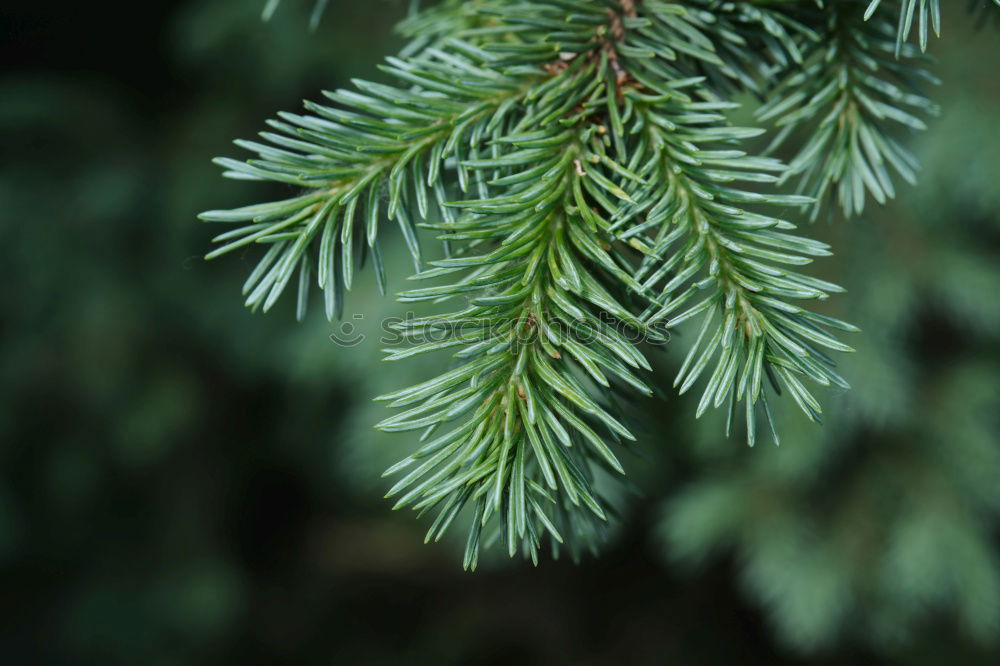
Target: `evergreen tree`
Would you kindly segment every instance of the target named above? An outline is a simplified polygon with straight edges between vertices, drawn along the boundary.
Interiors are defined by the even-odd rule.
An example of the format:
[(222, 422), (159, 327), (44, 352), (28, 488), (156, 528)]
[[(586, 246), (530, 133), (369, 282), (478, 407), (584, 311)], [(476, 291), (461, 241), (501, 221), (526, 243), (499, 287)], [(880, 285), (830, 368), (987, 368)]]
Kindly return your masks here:
[[(398, 506), (436, 512), (427, 539), (439, 539), (464, 510), (471, 515), (464, 565), (475, 568), (484, 538), (536, 559), (544, 538), (575, 553), (598, 543), (609, 511), (601, 477), (625, 473), (619, 455), (634, 438), (619, 403), (635, 394), (652, 394), (650, 347), (674, 348), (673, 331), (694, 323), (693, 337), (674, 383), (681, 394), (699, 384), (698, 417), (710, 407), (725, 407), (727, 433), (741, 420), (752, 446), (762, 425), (778, 440), (774, 398), (781, 395), (814, 421), (823, 413), (814, 386), (848, 388), (833, 353), (852, 350), (832, 334), (856, 327), (812, 308), (841, 288), (799, 268), (830, 252), (827, 245), (801, 235), (794, 224), (836, 204), (846, 215), (862, 213), (867, 196), (881, 203), (895, 195), (894, 174), (913, 182), (917, 166), (903, 138), (937, 111), (921, 88), (933, 81), (921, 52), (941, 25), (939, 2), (786, 1), (665, 3), (654, 0), (449, 0), (412, 15), (399, 27), (410, 43), (382, 69), (396, 84), (356, 81), (353, 89), (323, 93), (333, 104), (306, 103), (306, 114), (280, 113), (258, 140), (236, 142), (257, 156), (247, 161), (218, 159), (229, 177), (285, 183), (301, 190), (289, 199), (202, 215), (207, 220), (238, 225), (215, 238), (221, 245), (209, 257), (260, 244), (261, 258), (244, 285), (247, 306), (268, 311), (295, 280), (298, 317), (304, 317), (313, 285), (320, 287), (327, 317), (340, 316), (357, 267), (370, 260), (383, 291), (387, 280), (379, 237), (388, 222), (398, 227), (415, 262), (414, 280), (433, 282), (397, 295), (402, 302), (451, 303), (445, 311), (404, 321), (395, 328), (407, 343), (388, 352), (390, 361), (447, 350), (452, 360), (443, 373), (382, 397), (401, 411), (378, 424), (385, 431), (420, 431), (420, 448), (387, 471), (400, 477), (388, 492)], [(747, 95), (761, 100), (748, 127), (733, 121)], [(418, 238), (418, 230), (432, 232), (437, 243), (425, 261)], [(774, 128), (772, 146), (757, 154), (752, 139)], [(667, 524), (685, 526), (684, 510), (674, 509)], [(788, 165), (770, 155), (794, 147)], [(799, 190), (787, 193), (784, 182), (799, 179)]]

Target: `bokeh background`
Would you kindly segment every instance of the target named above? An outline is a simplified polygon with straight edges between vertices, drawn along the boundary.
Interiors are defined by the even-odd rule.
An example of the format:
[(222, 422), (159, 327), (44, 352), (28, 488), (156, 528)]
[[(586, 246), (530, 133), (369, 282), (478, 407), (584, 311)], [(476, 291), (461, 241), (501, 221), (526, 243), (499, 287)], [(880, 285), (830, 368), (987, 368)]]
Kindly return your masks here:
[[(822, 395), (828, 418), (822, 427), (785, 414), (781, 447), (724, 439), (718, 412), (695, 421), (689, 397), (636, 403), (643, 430), (639, 456), (627, 464), (634, 485), (615, 500), (622, 517), (600, 559), (529, 564), (488, 557), (476, 574), (462, 573), (457, 543), (422, 544), (425, 523), (389, 510), (380, 473), (412, 443), (370, 429), (385, 414), (370, 398), (425, 374), (421, 363), (379, 364), (378, 318), (402, 312), (364, 277), (347, 303), (366, 342), (346, 350), (329, 339), (339, 329), (315, 311), (298, 325), (288, 302), (266, 317), (243, 310), (238, 291), (254, 254), (202, 261), (215, 229), (194, 219), (198, 211), (260, 201), (282, 189), (222, 180), (210, 157), (240, 154), (229, 141), (253, 136), (265, 118), (358, 76), (377, 77), (376, 62), (402, 45), (390, 28), (407, 10), (402, 0), (332, 1), (316, 31), (307, 29), (312, 2), (286, 0), (268, 24), (259, 21), (263, 0), (188, 0), (158, 3), (9, 3), (0, 13), (0, 563), (0, 661), (5, 664), (127, 665), (268, 664), (1000, 664), (1000, 75), (1000, 30), (974, 27), (963, 2), (945, 2), (944, 37), (932, 41), (942, 116), (909, 142), (925, 166), (918, 187), (901, 187), (897, 201), (854, 220), (819, 221), (809, 232), (834, 244), (838, 256), (818, 263), (816, 272), (849, 288), (823, 308), (862, 327), (843, 369), (854, 391)], [(684, 335), (658, 360), (667, 386), (686, 345)], [(408, 265), (399, 247), (390, 264), (397, 288)]]

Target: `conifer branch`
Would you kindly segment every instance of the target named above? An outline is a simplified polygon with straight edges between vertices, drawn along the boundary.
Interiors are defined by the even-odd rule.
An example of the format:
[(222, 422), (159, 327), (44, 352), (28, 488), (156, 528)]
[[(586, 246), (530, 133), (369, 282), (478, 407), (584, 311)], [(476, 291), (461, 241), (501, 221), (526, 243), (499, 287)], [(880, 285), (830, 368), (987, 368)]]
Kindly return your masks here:
[[(766, 376), (779, 394), (784, 388), (811, 419), (819, 419), (822, 409), (800, 379), (847, 388), (847, 382), (834, 371), (835, 362), (821, 350), (853, 351), (822, 329), (857, 330), (846, 323), (810, 312), (791, 301), (802, 299), (825, 299), (829, 293), (843, 291), (837, 286), (782, 267), (808, 264), (811, 257), (829, 255), (826, 245), (787, 233), (795, 227), (785, 220), (749, 211), (746, 204), (799, 206), (811, 200), (791, 195), (761, 194), (731, 186), (732, 181), (773, 182), (783, 166), (774, 160), (750, 157), (737, 150), (706, 150), (693, 146), (736, 139), (752, 132), (746, 128), (698, 125), (699, 121), (713, 122), (714, 103), (689, 103), (682, 114), (661, 100), (636, 100), (647, 103), (644, 113), (660, 121), (648, 121), (651, 170), (647, 177), (659, 188), (641, 199), (651, 201), (643, 226), (649, 227), (647, 244), (654, 249), (641, 274), (645, 286), (660, 285), (660, 302), (648, 311), (647, 323), (672, 327), (701, 316), (702, 328), (674, 383), (683, 394), (712, 366), (696, 415), (700, 416), (709, 406), (728, 405), (727, 434), (739, 402), (744, 401), (748, 442), (752, 445), (756, 438), (757, 401), (770, 419), (761, 379)], [(663, 118), (674, 118), (674, 130), (663, 132)], [(702, 118), (685, 122), (697, 109)]]
[[(484, 254), (465, 254), (433, 263), (437, 268), (417, 277), (433, 277), (459, 270), (470, 271), (465, 278), (445, 286), (411, 290), (400, 295), (405, 302), (471, 296), (470, 305), (457, 312), (410, 321), (402, 329), (411, 339), (428, 340), (418, 346), (389, 353), (395, 359), (457, 346), (460, 366), (424, 383), (383, 397), (408, 410), (379, 424), (384, 430), (432, 430), (457, 418), (461, 424), (423, 447), (390, 471), (410, 471), (388, 494), (404, 493), (395, 506), (443, 507), (427, 538), (439, 538), (466, 501), (474, 503), (476, 518), (468, 542), (465, 565), (475, 569), (481, 529), (497, 519), (499, 534), (512, 556), (520, 546), (534, 560), (542, 537), (548, 531), (556, 554), (566, 534), (573, 550), (582, 544), (592, 548), (606, 514), (605, 503), (593, 486), (593, 467), (625, 473), (609, 443), (634, 438), (589, 386), (610, 388), (612, 380), (650, 394), (652, 391), (633, 372), (650, 367), (632, 343), (599, 315), (607, 312), (637, 328), (642, 326), (602, 285), (602, 280), (628, 277), (592, 236), (598, 230), (570, 203), (580, 188), (580, 147), (587, 131), (506, 135), (505, 141), (543, 147), (523, 149), (547, 166), (543, 173), (527, 165), (503, 179), (511, 184), (505, 196), (460, 203), (467, 213), (447, 229), (451, 238), (492, 242)], [(510, 157), (478, 162), (477, 168), (492, 170), (509, 166)]]
[[(645, 289), (657, 288), (660, 297), (645, 311), (646, 324), (672, 327), (699, 316), (704, 319), (700, 335), (690, 351), (675, 382), (683, 394), (715, 361), (696, 413), (700, 415), (710, 406), (728, 405), (727, 433), (731, 425), (737, 403), (744, 401), (749, 444), (756, 439), (756, 403), (769, 415), (762, 391), (762, 376), (768, 376), (778, 393), (785, 389), (810, 418), (819, 419), (821, 407), (799, 378), (847, 388), (847, 383), (833, 370), (834, 362), (823, 350), (852, 351), (823, 330), (827, 327), (856, 331), (853, 326), (806, 310), (790, 301), (798, 299), (824, 299), (840, 287), (779, 266), (809, 264), (809, 257), (829, 254), (825, 245), (787, 233), (796, 227), (785, 220), (751, 212), (747, 205), (801, 206), (812, 202), (808, 197), (755, 192), (729, 185), (733, 182), (774, 183), (785, 168), (778, 160), (751, 157), (729, 147), (763, 130), (729, 126), (721, 112), (735, 105), (717, 101), (694, 80), (667, 77), (655, 59), (625, 58), (622, 66), (634, 76), (637, 85), (625, 88), (623, 117), (632, 118), (631, 124), (615, 128), (614, 133), (626, 137), (627, 166), (635, 170), (640, 180), (629, 181), (625, 187), (629, 204), (619, 207), (611, 219), (621, 238), (637, 243), (647, 254), (635, 275)], [(722, 143), (717, 150), (703, 148)]]
[(223, 157), (216, 160), (232, 178), (275, 181), (307, 188), (307, 193), (290, 199), (225, 211), (207, 211), (202, 220), (245, 224), (214, 239), (223, 245), (207, 256), (213, 258), (251, 244), (271, 245), (243, 287), (247, 306), (269, 310), (297, 272), (299, 276), (298, 318), (304, 317), (313, 264), (319, 288), (324, 289), (327, 317), (339, 316), (343, 306), (343, 292), (351, 287), (354, 265), (370, 251), (380, 288), (384, 290), (384, 272), (378, 242), (379, 226), (384, 218), (397, 222), (418, 268), (420, 255), (413, 215), (425, 218), (432, 207), (447, 217), (445, 184), (452, 170), (463, 192), (469, 187), (468, 170), (460, 165), (488, 128), (496, 125), (527, 90), (532, 77), (509, 76), (474, 65), (468, 56), (487, 61), (493, 56), (453, 39), (446, 50), (429, 48), (421, 58), (407, 61), (391, 57), (382, 69), (411, 87), (396, 87), (356, 80), (358, 92), (349, 90), (323, 93), (331, 100), (340, 104), (340, 108), (305, 102), (310, 115), (283, 113), (268, 123), (274, 131), (260, 134), (267, 143), (237, 141), (236, 145), (256, 153), (258, 158), (242, 162)]
[(799, 191), (815, 198), (814, 218), (833, 194), (846, 215), (862, 213), (867, 193), (880, 204), (895, 196), (890, 168), (911, 184), (916, 182), (917, 161), (896, 137), (897, 130), (926, 130), (922, 116), (937, 114), (937, 108), (921, 91), (921, 85), (938, 81), (917, 63), (904, 60), (918, 58), (915, 47), (903, 43), (900, 62), (893, 57), (892, 26), (880, 17), (863, 23), (853, 2), (831, 4), (823, 37), (808, 50), (806, 68), (789, 74), (771, 93), (767, 102), (756, 110), (759, 121), (772, 121), (779, 130), (768, 151), (788, 142), (799, 131), (808, 130), (803, 143), (779, 183), (798, 175), (800, 182)]
[[(355, 89), (326, 94), (336, 106), (307, 103), (308, 114), (281, 114), (260, 142), (237, 142), (257, 155), (247, 162), (219, 159), (229, 176), (299, 185), (305, 193), (283, 201), (202, 215), (208, 221), (239, 223), (210, 257), (251, 245), (270, 245), (245, 286), (249, 306), (270, 308), (297, 271), (300, 318), (313, 278), (325, 290), (328, 316), (338, 315), (358, 260), (370, 252), (383, 285), (377, 238), (385, 220), (396, 221), (417, 261), (417, 229), (435, 231), (446, 255), (412, 277), (432, 284), (399, 293), (401, 302), (454, 303), (451, 311), (404, 322), (398, 327), (408, 344), (387, 352), (390, 360), (447, 351), (453, 360), (440, 375), (382, 397), (400, 411), (378, 424), (383, 431), (421, 431), (421, 447), (386, 472), (400, 476), (388, 493), (398, 506), (437, 513), (426, 538), (438, 540), (463, 513), (471, 517), (464, 565), (475, 568), (481, 544), (497, 539), (536, 560), (544, 539), (575, 554), (597, 546), (609, 509), (599, 476), (619, 477), (625, 470), (619, 456), (633, 437), (615, 403), (621, 394), (650, 394), (649, 364), (637, 342), (667, 343), (667, 330), (700, 317), (702, 330), (676, 380), (682, 393), (709, 374), (697, 412), (728, 404), (728, 430), (742, 401), (750, 444), (755, 442), (759, 413), (769, 417), (764, 378), (817, 420), (822, 409), (804, 383), (846, 387), (827, 351), (851, 351), (827, 330), (857, 330), (848, 324), (807, 310), (795, 301), (825, 298), (838, 287), (787, 268), (830, 253), (825, 245), (794, 235), (791, 221), (755, 210), (759, 206), (800, 208), (812, 198), (766, 191), (786, 172), (780, 161), (748, 155), (740, 145), (763, 130), (730, 125), (726, 93), (739, 88), (765, 95), (774, 76), (822, 61), (818, 29), (790, 3), (575, 0), (479, 0), (471, 4), (452, 0), (410, 17), (399, 28), (412, 42), (384, 67), (398, 85), (355, 81)], [(807, 104), (798, 122), (812, 119), (815, 109)], [(790, 77), (785, 88), (808, 85)]]
[(385, 430), (427, 430), (425, 437), (445, 423), (458, 420), (461, 424), (428, 443), (388, 472), (408, 472), (388, 493), (399, 497), (396, 507), (441, 508), (426, 538), (438, 540), (467, 502), (474, 506), (474, 517), (467, 543), (465, 567), (475, 569), (483, 528), (499, 536), (512, 556), (519, 548), (534, 560), (546, 532), (556, 554), (564, 540), (575, 556), (582, 547), (594, 549), (606, 516), (606, 504), (594, 486), (594, 469), (625, 473), (612, 447), (622, 439), (634, 439), (601, 393), (616, 384), (649, 394), (653, 391), (635, 374), (651, 368), (632, 341), (610, 322), (626, 323), (634, 332), (645, 327), (619, 300), (629, 288), (642, 289), (631, 277), (627, 263), (611, 249), (607, 222), (591, 209), (586, 193), (596, 188), (615, 198), (625, 194), (615, 182), (622, 165), (588, 164), (586, 147), (599, 142), (605, 129), (593, 119), (614, 92), (611, 58), (605, 49), (596, 59), (584, 54), (545, 65), (554, 78), (528, 95), (523, 116), (509, 118), (491, 143), (516, 148), (495, 157), (466, 161), (462, 165), (492, 176), (486, 185), (492, 196), (452, 204), (464, 212), (456, 222), (428, 225), (447, 233), (442, 237), (463, 245), (454, 257), (438, 261), (419, 280), (466, 273), (455, 283), (403, 292), (403, 302), (470, 298), (470, 305), (456, 312), (406, 322), (400, 329), (417, 345), (390, 352), (391, 360), (456, 347), (459, 366), (436, 378), (382, 398), (408, 410), (379, 424)]

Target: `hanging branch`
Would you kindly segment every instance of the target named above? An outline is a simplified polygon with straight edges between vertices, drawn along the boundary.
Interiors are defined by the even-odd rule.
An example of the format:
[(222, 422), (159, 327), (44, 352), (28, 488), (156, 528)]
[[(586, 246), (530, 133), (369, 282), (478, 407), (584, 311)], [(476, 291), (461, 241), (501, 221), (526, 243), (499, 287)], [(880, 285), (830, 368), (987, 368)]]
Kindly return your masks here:
[(297, 272), (300, 318), (313, 280), (324, 290), (328, 317), (338, 315), (358, 261), (371, 254), (380, 285), (385, 287), (378, 231), (393, 220), (419, 263), (418, 228), (435, 232), (445, 255), (412, 277), (430, 284), (399, 293), (401, 302), (452, 303), (450, 311), (403, 322), (398, 329), (408, 343), (387, 353), (391, 361), (428, 353), (451, 354), (440, 374), (381, 398), (399, 411), (378, 425), (382, 430), (421, 432), (418, 450), (386, 472), (399, 477), (388, 493), (397, 506), (436, 512), (426, 538), (438, 540), (455, 521), (469, 524), (465, 566), (476, 567), (481, 545), (496, 540), (536, 561), (545, 540), (554, 552), (595, 550), (611, 508), (601, 488), (626, 472), (621, 456), (633, 438), (618, 398), (652, 393), (649, 362), (638, 342), (667, 345), (670, 329), (700, 317), (701, 331), (676, 381), (682, 394), (707, 375), (697, 413), (728, 404), (730, 429), (741, 402), (750, 444), (755, 443), (759, 416), (770, 417), (765, 381), (817, 420), (822, 409), (805, 382), (846, 387), (827, 352), (851, 350), (827, 331), (856, 328), (805, 308), (798, 301), (825, 298), (838, 287), (790, 269), (829, 253), (825, 245), (793, 234), (794, 224), (766, 208), (795, 212), (813, 199), (769, 190), (786, 170), (775, 158), (748, 156), (743, 143), (763, 130), (732, 126), (725, 113), (737, 106), (724, 98), (735, 89), (767, 94), (775, 74), (813, 66), (822, 30), (789, 4), (591, 0), (479, 0), (473, 3), (448, 1), (407, 18), (401, 28), (413, 41), (384, 67), (397, 85), (355, 81), (355, 89), (326, 93), (334, 105), (307, 104), (307, 114), (280, 114), (259, 142), (237, 142), (257, 155), (249, 161), (219, 160), (231, 177), (288, 183), (305, 191), (292, 199), (203, 215), (208, 221), (237, 223), (210, 257), (253, 245), (268, 245), (245, 286), (248, 306), (269, 309)]

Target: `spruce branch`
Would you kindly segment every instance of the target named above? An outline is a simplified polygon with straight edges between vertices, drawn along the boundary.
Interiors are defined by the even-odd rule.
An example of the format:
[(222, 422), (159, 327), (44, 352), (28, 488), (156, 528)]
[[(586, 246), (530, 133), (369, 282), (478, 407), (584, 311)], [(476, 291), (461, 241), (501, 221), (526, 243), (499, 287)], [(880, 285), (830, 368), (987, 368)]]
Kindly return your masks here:
[(464, 566), (476, 568), (481, 544), (498, 540), (535, 561), (546, 538), (554, 551), (595, 549), (610, 511), (601, 477), (619, 478), (625, 469), (619, 457), (633, 437), (617, 405), (621, 396), (651, 394), (649, 362), (637, 342), (667, 343), (669, 329), (700, 317), (702, 330), (676, 381), (682, 393), (709, 374), (697, 412), (728, 404), (728, 430), (742, 401), (750, 444), (755, 442), (759, 412), (770, 418), (764, 378), (816, 420), (822, 410), (805, 383), (846, 387), (827, 352), (851, 350), (827, 331), (856, 328), (808, 310), (795, 301), (825, 298), (838, 287), (787, 268), (830, 253), (825, 245), (794, 235), (794, 224), (757, 207), (801, 208), (813, 199), (767, 191), (786, 171), (774, 158), (749, 156), (741, 144), (763, 130), (731, 126), (727, 93), (739, 89), (765, 94), (769, 78), (811, 62), (819, 32), (789, 3), (723, 3), (707, 0), (690, 5), (648, 0), (481, 0), (467, 4), (451, 0), (411, 16), (399, 28), (412, 42), (383, 67), (397, 85), (355, 81), (355, 89), (325, 93), (334, 105), (307, 104), (307, 114), (280, 114), (259, 142), (237, 142), (257, 155), (248, 162), (219, 159), (230, 177), (294, 184), (305, 192), (288, 200), (202, 215), (206, 220), (240, 225), (216, 238), (222, 245), (210, 257), (252, 245), (269, 245), (245, 286), (248, 306), (269, 309), (297, 271), (300, 318), (314, 277), (326, 293), (327, 317), (338, 315), (357, 263), (369, 253), (384, 286), (378, 241), (385, 220), (396, 221), (417, 262), (417, 229), (435, 232), (445, 255), (411, 277), (430, 284), (398, 293), (400, 302), (452, 303), (450, 310), (399, 324), (407, 344), (387, 352), (389, 361), (445, 351), (452, 357), (443, 373), (382, 397), (398, 412), (378, 424), (382, 430), (422, 432), (419, 448), (386, 472), (400, 476), (388, 493), (398, 507), (437, 512), (426, 538), (438, 540), (461, 515), (471, 519)]
[(445, 217), (445, 181), (452, 170), (462, 189), (468, 189), (468, 169), (459, 165), (491, 122), (494, 126), (528, 88), (523, 77), (509, 76), (473, 64), (468, 55), (487, 61), (493, 56), (453, 39), (446, 50), (430, 48), (419, 58), (406, 61), (391, 57), (382, 69), (411, 87), (395, 87), (356, 79), (356, 89), (323, 93), (341, 107), (305, 102), (310, 114), (282, 113), (268, 123), (273, 131), (260, 134), (267, 143), (237, 140), (236, 145), (256, 153), (258, 158), (242, 162), (224, 157), (216, 160), (232, 178), (281, 182), (306, 188), (305, 194), (285, 200), (226, 211), (208, 211), (200, 216), (206, 221), (244, 224), (215, 238), (222, 246), (206, 256), (211, 259), (251, 244), (270, 246), (243, 286), (247, 306), (269, 310), (297, 272), (299, 276), (297, 317), (304, 317), (314, 264), (318, 286), (324, 290), (327, 318), (341, 315), (344, 291), (350, 288), (355, 263), (371, 253), (380, 288), (384, 291), (385, 278), (378, 241), (379, 227), (384, 218), (397, 222), (419, 269), (420, 252), (413, 215), (425, 218), (432, 207)]
[(898, 130), (920, 131), (927, 128), (921, 116), (935, 115), (938, 109), (921, 91), (921, 85), (938, 81), (920, 65), (915, 47), (904, 43), (901, 48), (902, 61), (893, 57), (892, 26), (880, 17), (863, 23), (850, 0), (844, 0), (828, 7), (824, 36), (808, 50), (806, 68), (788, 74), (755, 112), (759, 121), (771, 121), (779, 129), (768, 151), (772, 151), (806, 129), (804, 144), (790, 161), (788, 170), (778, 183), (799, 176), (799, 191), (815, 198), (814, 218), (833, 195), (846, 215), (861, 214), (867, 194), (881, 204), (896, 196), (890, 168), (912, 185), (916, 182), (917, 161), (897, 138)]
[(621, 239), (636, 243), (647, 255), (634, 276), (645, 290), (656, 288), (660, 294), (643, 315), (647, 325), (665, 324), (668, 329), (701, 315), (704, 324), (674, 384), (685, 393), (715, 361), (697, 410), (699, 416), (710, 406), (728, 405), (727, 433), (731, 426), (737, 403), (744, 401), (749, 444), (755, 442), (757, 402), (770, 417), (761, 382), (766, 374), (779, 394), (784, 388), (810, 418), (819, 419), (822, 409), (800, 379), (847, 388), (847, 382), (834, 371), (835, 362), (822, 350), (853, 351), (823, 329), (857, 330), (852, 325), (809, 311), (789, 301), (825, 298), (840, 287), (781, 267), (809, 264), (810, 257), (829, 255), (826, 245), (787, 233), (795, 228), (789, 221), (749, 211), (751, 205), (803, 206), (813, 201), (807, 197), (756, 192), (731, 186), (732, 182), (774, 183), (786, 168), (775, 159), (752, 157), (731, 147), (763, 130), (729, 126), (722, 112), (735, 105), (713, 100), (698, 80), (664, 77), (659, 64), (650, 59), (624, 58), (621, 65), (634, 76), (638, 86), (625, 88), (623, 116), (633, 120), (614, 131), (627, 138), (627, 163), (640, 177), (625, 184), (628, 204), (618, 207), (611, 220)]
[[(512, 184), (505, 196), (460, 203), (466, 214), (447, 228), (450, 238), (485, 240), (491, 249), (481, 254), (465, 254), (437, 262), (421, 279), (461, 270), (469, 275), (452, 284), (403, 292), (402, 301), (471, 298), (469, 306), (453, 313), (409, 321), (403, 329), (409, 337), (429, 341), (389, 353), (395, 359), (457, 346), (460, 366), (426, 382), (382, 398), (408, 410), (379, 424), (384, 430), (421, 430), (459, 419), (460, 425), (430, 442), (390, 471), (397, 472), (415, 466), (389, 493), (390, 497), (406, 491), (395, 506), (413, 505), (415, 509), (443, 506), (427, 538), (439, 538), (466, 501), (475, 503), (475, 517), (464, 564), (475, 569), (481, 529), (494, 522), (511, 555), (520, 547), (536, 560), (540, 537), (549, 532), (555, 553), (566, 535), (572, 548), (593, 545), (606, 514), (603, 501), (593, 486), (593, 466), (617, 473), (625, 473), (612, 448), (620, 438), (634, 438), (594, 390), (614, 382), (652, 393), (635, 372), (650, 366), (632, 343), (599, 315), (608, 313), (639, 328), (643, 325), (618, 304), (602, 283), (628, 277), (593, 237), (597, 231), (571, 203), (580, 188), (580, 133), (556, 131), (505, 136), (506, 140), (546, 146), (530, 149), (548, 168), (533, 177), (531, 166), (503, 177)], [(478, 162), (478, 168), (490, 170), (509, 167), (510, 157)]]
[[(737, 150), (695, 148), (742, 137), (752, 132), (746, 128), (697, 124), (712, 119), (713, 103), (690, 103), (682, 114), (660, 100), (642, 100), (651, 119), (649, 145), (650, 180), (658, 189), (641, 198), (650, 202), (645, 224), (654, 219), (646, 244), (655, 248), (641, 275), (645, 286), (658, 285), (661, 294), (657, 306), (648, 310), (647, 324), (665, 323), (668, 329), (700, 316), (703, 321), (696, 343), (692, 346), (674, 383), (683, 394), (705, 373), (709, 376), (696, 413), (698, 417), (710, 406), (728, 405), (727, 434), (739, 402), (744, 402), (748, 443), (755, 443), (758, 400), (770, 420), (761, 378), (770, 378), (776, 392), (786, 390), (810, 418), (819, 419), (822, 409), (801, 380), (805, 378), (825, 386), (849, 387), (834, 369), (835, 363), (823, 350), (853, 351), (823, 329), (831, 327), (854, 332), (854, 326), (807, 310), (793, 302), (802, 299), (826, 299), (828, 294), (843, 291), (837, 286), (785, 268), (810, 263), (810, 257), (829, 255), (826, 245), (788, 233), (795, 226), (785, 220), (749, 211), (746, 204), (800, 206), (812, 200), (792, 195), (762, 194), (730, 185), (733, 181), (773, 182), (784, 167), (775, 160), (751, 157)], [(673, 131), (662, 132), (663, 118), (675, 118)], [(684, 123), (694, 109), (702, 118)]]
[[(493, 138), (493, 144), (514, 144), (522, 150), (465, 164), (492, 172), (493, 197), (455, 203), (468, 213), (455, 223), (439, 225), (449, 238), (485, 252), (433, 262), (435, 269), (417, 277), (440, 277), (463, 268), (470, 272), (455, 284), (403, 292), (403, 301), (472, 298), (469, 308), (407, 324), (404, 329), (424, 343), (389, 354), (391, 359), (456, 347), (462, 365), (418, 386), (385, 397), (407, 411), (380, 424), (390, 430), (436, 429), (440, 424), (471, 414), (459, 427), (434, 440), (390, 471), (399, 473), (415, 466), (389, 493), (403, 495), (396, 505), (422, 509), (443, 505), (427, 539), (438, 539), (467, 501), (476, 503), (465, 566), (475, 567), (481, 529), (496, 517), (496, 530), (513, 556), (519, 546), (534, 559), (549, 517), (524, 501), (525, 487), (559, 491), (564, 511), (582, 502), (594, 513), (575, 536), (588, 545), (604, 512), (588, 484), (591, 466), (624, 471), (606, 441), (632, 437), (581, 382), (612, 389), (610, 379), (647, 393), (651, 391), (633, 371), (650, 367), (640, 353), (601, 321), (604, 313), (644, 331), (678, 308), (700, 289), (709, 291), (707, 299), (673, 321), (677, 323), (710, 309), (704, 329), (719, 309), (724, 319), (694, 366), (684, 370), (686, 390), (713, 356), (720, 356), (698, 413), (712, 402), (745, 400), (751, 444), (764, 369), (814, 418), (821, 408), (797, 376), (847, 386), (818, 347), (850, 350), (822, 331), (821, 325), (849, 326), (786, 303), (788, 298), (825, 297), (835, 286), (775, 268), (768, 263), (805, 263), (800, 254), (825, 254), (824, 246), (776, 231), (793, 225), (743, 210), (746, 201), (798, 206), (811, 200), (794, 195), (760, 195), (727, 187), (735, 177), (770, 183), (783, 168), (776, 160), (747, 158), (737, 151), (698, 151), (693, 142), (732, 142), (760, 132), (728, 127), (719, 112), (730, 104), (693, 101), (682, 90), (699, 85), (701, 79), (679, 78), (675, 57), (649, 57), (651, 43), (675, 43), (680, 34), (691, 54), (692, 29), (679, 29), (674, 7), (648, 2), (649, 19), (634, 11), (611, 16), (590, 49), (542, 68), (557, 73), (543, 94), (528, 94), (526, 115), (511, 118), (510, 134)], [(559, 433), (573, 433), (561, 441), (576, 453), (579, 473), (554, 475), (548, 460), (560, 461)], [(652, 300), (645, 322), (621, 304), (628, 291)], [(516, 48), (517, 58), (535, 58), (542, 46)], [(627, 247), (646, 253), (637, 269), (629, 261)], [(664, 254), (683, 233), (689, 240), (669, 258)], [(579, 338), (581, 324), (601, 337)], [(711, 61), (712, 51), (697, 54)]]
[[(612, 198), (625, 196), (617, 181), (626, 170), (619, 164), (591, 162), (587, 147), (600, 144), (606, 130), (594, 117), (606, 108), (605, 98), (615, 95), (615, 71), (601, 31), (586, 30), (596, 51), (570, 57), (565, 50), (556, 62), (543, 65), (553, 78), (527, 95), (520, 113), (508, 116), (491, 137), (491, 145), (515, 148), (462, 164), (488, 176), (488, 197), (452, 203), (463, 212), (459, 220), (428, 226), (446, 232), (442, 237), (461, 245), (453, 257), (431, 263), (435, 267), (414, 277), (422, 280), (464, 273), (460, 280), (440, 286), (410, 290), (400, 295), (402, 301), (469, 299), (469, 305), (456, 312), (417, 319), (400, 327), (415, 345), (390, 352), (390, 360), (457, 347), (458, 366), (433, 379), (382, 398), (407, 410), (379, 424), (385, 430), (427, 430), (425, 438), (444, 424), (457, 420), (461, 424), (429, 442), (386, 473), (406, 473), (387, 496), (400, 496), (395, 507), (441, 508), (426, 538), (438, 540), (466, 504), (474, 505), (465, 558), (466, 568), (476, 568), (483, 529), (503, 540), (511, 556), (519, 549), (534, 560), (547, 532), (555, 554), (564, 540), (575, 556), (582, 547), (594, 550), (607, 514), (606, 503), (594, 486), (594, 470), (625, 473), (613, 449), (623, 439), (634, 440), (603, 393), (614, 386), (653, 392), (636, 373), (651, 369), (647, 361), (627, 336), (610, 322), (623, 322), (634, 331), (646, 328), (621, 301), (624, 291), (641, 288), (632, 278), (622, 255), (613, 250), (607, 222), (593, 209), (587, 195), (596, 188)], [(496, 45), (512, 59), (533, 58), (540, 48), (516, 49)]]

